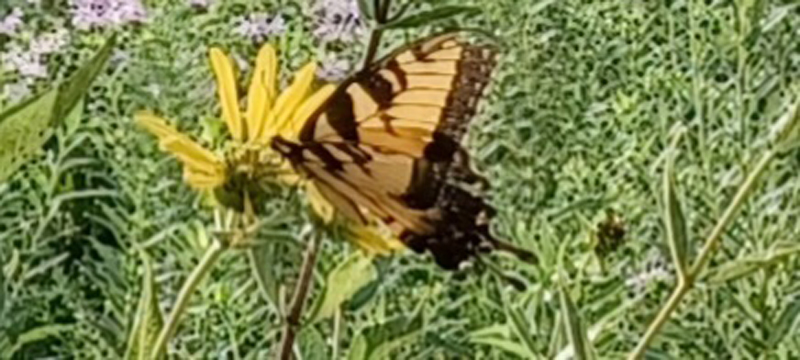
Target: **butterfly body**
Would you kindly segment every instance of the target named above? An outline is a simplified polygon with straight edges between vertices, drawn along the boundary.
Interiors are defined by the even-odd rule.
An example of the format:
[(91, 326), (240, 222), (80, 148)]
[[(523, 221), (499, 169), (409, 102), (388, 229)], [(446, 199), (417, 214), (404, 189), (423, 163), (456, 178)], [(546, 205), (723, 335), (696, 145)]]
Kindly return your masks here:
[(272, 148), (290, 162), (296, 171), (306, 177), (344, 217), (359, 224), (366, 224), (375, 216), (390, 228), (404, 243), (417, 252), (430, 251), (439, 265), (447, 269), (457, 269), (462, 262), (498, 247), (513, 248), (494, 239), (489, 231), (489, 223), (495, 212), (486, 202), (482, 194), (487, 182), (471, 168), (469, 157), (461, 143), (495, 65), (495, 51), (491, 48), (458, 41), (456, 34), (445, 34), (428, 38), (398, 50), (346, 80), (303, 126), (297, 139), (272, 138)]

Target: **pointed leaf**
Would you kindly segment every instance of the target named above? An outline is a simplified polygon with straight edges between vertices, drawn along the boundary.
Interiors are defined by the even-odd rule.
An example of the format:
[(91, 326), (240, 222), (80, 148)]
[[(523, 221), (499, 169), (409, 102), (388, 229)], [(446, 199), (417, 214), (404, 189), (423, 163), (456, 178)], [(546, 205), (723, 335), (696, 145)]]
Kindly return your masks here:
[(559, 289), (559, 297), (562, 317), (565, 328), (576, 359), (582, 360), (587, 359), (594, 359), (594, 352), (592, 343), (588, 341), (579, 313), (565, 288), (562, 285)]
[(792, 149), (800, 145), (800, 101), (797, 102), (789, 106), (788, 110), (771, 129), (771, 136), (778, 152), (784, 152)]
[(332, 316), (343, 303), (349, 300), (363, 287), (377, 278), (377, 272), (372, 262), (372, 258), (364, 255), (360, 252), (356, 252), (339, 264), (329, 275), (323, 291), (323, 295), (319, 297), (317, 303), (312, 308), (310, 319), (312, 323)]
[[(0, 113), (0, 181), (3, 181), (14, 172), (43, 145), (52, 134), (52, 128), (67, 118), (79, 117), (81, 113), (72, 111), (78, 105), (92, 82), (100, 72), (110, 56), (116, 38), (112, 36), (94, 58), (82, 67), (63, 84), (56, 89), (52, 89), (27, 100)], [(74, 123), (69, 126), (74, 127)]]
[(383, 25), (383, 29), (404, 29), (413, 28), (450, 18), (459, 15), (472, 16), (481, 13), (481, 9), (470, 6), (462, 6), (454, 5), (452, 6), (443, 6), (427, 11), (411, 15)]
[(768, 348), (774, 349), (790, 332), (797, 320), (800, 313), (800, 297), (796, 296), (777, 317), (774, 322), (774, 324), (771, 328), (770, 335), (768, 341)]
[(530, 334), (529, 326), (519, 309), (511, 306), (506, 306), (506, 314), (510, 321), (512, 330), (525, 347), (527, 351), (526, 358), (535, 358), (537, 353), (536, 347)]
[(676, 183), (674, 176), (674, 164), (677, 147), (682, 131), (676, 134), (668, 151), (663, 179), (664, 213), (665, 223), (667, 238), (674, 264), (678, 273), (681, 277), (685, 274), (687, 265), (689, 261), (687, 228)]
[(116, 34), (113, 34), (91, 60), (83, 66), (76, 72), (63, 84), (58, 89), (58, 97), (53, 114), (54, 121), (60, 121), (80, 102), (92, 83), (102, 71), (110, 58), (116, 43)]
[(50, 119), (56, 102), (57, 94), (56, 90), (52, 90), (28, 100), (9, 109), (0, 115), (0, 182), (4, 181), (41, 148), (52, 133), (50, 125)]
[(274, 246), (268, 245), (251, 247), (248, 251), (248, 255), (252, 272), (258, 286), (259, 290), (268, 302), (273, 305), (278, 312), (283, 312), (279, 305), (279, 284), (277, 279), (276, 269), (274, 265)]
[(159, 308), (157, 292), (150, 258), (144, 251), (140, 251), (144, 270), (141, 294), (136, 314), (129, 338), (128, 345), (125, 355), (125, 359), (130, 359), (145, 360), (150, 359), (152, 347), (155, 340), (164, 325), (164, 319)]

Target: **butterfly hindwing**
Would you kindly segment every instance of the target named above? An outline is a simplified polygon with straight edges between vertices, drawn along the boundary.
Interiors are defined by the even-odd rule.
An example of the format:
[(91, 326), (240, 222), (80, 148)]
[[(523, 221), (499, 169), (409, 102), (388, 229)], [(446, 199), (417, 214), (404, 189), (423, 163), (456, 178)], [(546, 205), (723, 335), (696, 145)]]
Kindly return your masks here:
[(489, 234), (488, 225), (493, 213), (481, 194), (486, 181), (471, 170), (468, 154), (460, 145), (493, 70), (495, 53), (491, 48), (458, 41), (456, 34), (451, 33), (428, 38), (396, 51), (345, 81), (302, 129), (297, 144), (277, 137), (272, 146), (316, 185), (322, 195), (350, 220), (366, 225), (370, 215), (378, 217), (416, 252), (430, 251), (442, 267), (452, 269), (480, 252), (492, 249), (498, 242)]

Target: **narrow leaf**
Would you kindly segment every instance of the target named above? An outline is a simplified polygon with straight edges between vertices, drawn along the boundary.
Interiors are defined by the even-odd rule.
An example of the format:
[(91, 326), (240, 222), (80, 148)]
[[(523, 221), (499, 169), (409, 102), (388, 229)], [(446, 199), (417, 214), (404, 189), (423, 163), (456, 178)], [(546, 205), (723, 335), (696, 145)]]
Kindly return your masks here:
[(664, 210), (665, 224), (667, 235), (667, 239), (671, 252), (672, 258), (679, 276), (683, 277), (685, 273), (688, 262), (688, 241), (687, 228), (680, 200), (674, 175), (674, 168), (675, 156), (677, 152), (677, 147), (682, 131), (676, 134), (668, 151), (665, 167), (663, 181)]
[(562, 285), (559, 289), (559, 297), (562, 317), (569, 341), (572, 346), (576, 359), (582, 360), (585, 359), (594, 359), (594, 352), (591, 341), (589, 342), (579, 314), (566, 289)]
[(777, 317), (774, 322), (774, 324), (771, 328), (769, 339), (767, 341), (769, 348), (774, 349), (790, 332), (800, 314), (800, 298), (795, 297)]
[(526, 358), (536, 358), (537, 351), (529, 330), (529, 326), (519, 309), (511, 306), (506, 306), (506, 314), (510, 321), (512, 329), (519, 340), (520, 340), (527, 350)]
[(152, 347), (155, 340), (164, 324), (164, 320), (159, 308), (157, 292), (151, 261), (145, 251), (140, 251), (144, 271), (141, 294), (139, 302), (128, 342), (125, 359), (134, 359), (145, 360), (150, 359)]
[(455, 5), (451, 6), (444, 6), (420, 13), (414, 14), (408, 16), (389, 23), (383, 26), (384, 29), (404, 29), (413, 28), (450, 18), (459, 15), (472, 16), (480, 13), (482, 11), (478, 8), (469, 6), (462, 6)]
[(372, 258), (364, 255), (360, 252), (356, 252), (341, 263), (329, 274), (322, 295), (314, 306), (310, 317), (312, 323), (332, 316), (341, 305), (346, 301), (350, 300), (360, 289), (374, 280), (377, 276), (377, 272), (372, 262)]
[(58, 97), (52, 118), (56, 121), (60, 121), (80, 102), (92, 83), (101, 72), (110, 58), (113, 50), (116, 44), (116, 34), (113, 34), (106, 42), (103, 46), (91, 60), (84, 65), (63, 84), (58, 88)]
[(260, 292), (269, 303), (280, 313), (282, 311), (279, 300), (279, 284), (277, 280), (276, 268), (273, 266), (274, 262), (274, 253), (273, 255), (274, 246), (269, 244), (265, 245), (252, 247), (248, 251), (248, 255), (250, 262), (250, 266)]
[(709, 283), (718, 284), (739, 279), (750, 275), (763, 268), (775, 265), (790, 259), (800, 253), (800, 245), (795, 245), (783, 246), (779, 245), (772, 248), (765, 253), (751, 255), (728, 262), (715, 268), (709, 278)]

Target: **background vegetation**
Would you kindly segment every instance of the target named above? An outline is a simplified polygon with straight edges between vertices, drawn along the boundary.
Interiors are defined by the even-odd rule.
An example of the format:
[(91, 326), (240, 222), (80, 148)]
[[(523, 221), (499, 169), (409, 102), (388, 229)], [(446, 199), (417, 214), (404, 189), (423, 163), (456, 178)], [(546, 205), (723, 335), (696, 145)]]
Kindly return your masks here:
[[(325, 241), (315, 273), (312, 299), (324, 299), (358, 273), (366, 284), (340, 308), (317, 310), (300, 333), (298, 350), (303, 359), (364, 358), (568, 358), (570, 332), (563, 319), (577, 313), (599, 358), (621, 358), (633, 348), (675, 285), (664, 223), (662, 176), (674, 128), (685, 127), (674, 169), (674, 181), (685, 221), (689, 254), (695, 254), (761, 152), (769, 147), (770, 129), (800, 92), (800, 4), (791, 0), (637, 1), (633, 0), (563, 1), (471, 0), (479, 12), (411, 30), (390, 31), (384, 40), (386, 49), (440, 28), (454, 25), (487, 29), (499, 39), (504, 52), (490, 93), (472, 129), (468, 147), (493, 185), (492, 202), (499, 211), (495, 233), (537, 253), (542, 262), (532, 266), (501, 255), (492, 256), (499, 266), (529, 286), (521, 292), (487, 272), (445, 273), (428, 258), (408, 253), (368, 263), (351, 256), (354, 249), (343, 241)], [(202, 199), (182, 184), (178, 164), (160, 153), (151, 137), (131, 125), (134, 110), (151, 109), (166, 114), (181, 127), (208, 141), (220, 131), (211, 72), (205, 56), (211, 44), (233, 51), (244, 74), (263, 40), (277, 43), (284, 74), (314, 57), (324, 62), (325, 76), (334, 78), (361, 55), (366, 39), (357, 30), (351, 39), (326, 37), (316, 4), (305, 1), (142, 1), (98, 1), (118, 10), (115, 22), (107, 24), (75, 19), (86, 1), (12, 0), (0, 4), (1, 105), (5, 108), (61, 80), (88, 60), (112, 31), (118, 31), (118, 45), (107, 68), (88, 93), (77, 125), (59, 127), (44, 149), (0, 187), (0, 358), (117, 358), (126, 355), (140, 299), (151, 270), (159, 310), (169, 313), (180, 285), (209, 244), (212, 217)], [(722, 239), (720, 251), (649, 349), (647, 358), (795, 358), (800, 356), (797, 316), (800, 311), (799, 263), (795, 254), (800, 248), (800, 155), (791, 150), (776, 158)], [(258, 237), (266, 243), (256, 251), (261, 276), (273, 280), (260, 287), (244, 251), (227, 251), (194, 296), (170, 349), (175, 358), (264, 359), (280, 340), (281, 314), (298, 272), (307, 221), (303, 201), (288, 191), (274, 200), (275, 211)], [(621, 216), (627, 229), (623, 246), (599, 258), (591, 245), (609, 210)], [(411, 12), (464, 1), (415, 1)], [(263, 13), (272, 27), (260, 33), (241, 26), (257, 21)], [(45, 34), (55, 34), (53, 50), (34, 47)], [(16, 57), (45, 66), (45, 70), (16, 67)], [(12, 26), (15, 7), (20, 15), (13, 32), (2, 32)]]

